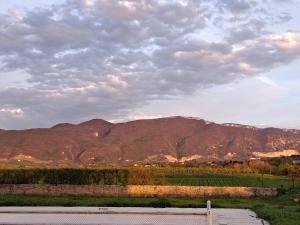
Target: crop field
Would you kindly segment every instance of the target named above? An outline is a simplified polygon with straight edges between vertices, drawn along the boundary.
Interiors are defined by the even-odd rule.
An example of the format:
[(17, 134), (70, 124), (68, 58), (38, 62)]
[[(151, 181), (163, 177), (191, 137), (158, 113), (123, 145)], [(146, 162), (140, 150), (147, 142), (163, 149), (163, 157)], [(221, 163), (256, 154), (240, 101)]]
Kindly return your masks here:
[[(235, 175), (213, 174), (196, 174), (190, 175), (179, 174), (175, 175), (165, 175), (165, 184), (170, 185), (176, 185), (199, 186), (234, 186), (257, 187), (270, 187), (283, 188), (287, 188), (293, 185), (291, 181), (285, 177), (268, 175), (246, 175), (248, 174), (242, 175)], [(299, 186), (299, 182), (295, 182), (295, 186)]]
[(198, 168), (145, 168), (141, 167), (137, 168), (125, 168), (93, 168), (64, 168), (56, 169), (54, 168), (40, 169), (33, 168), (29, 169), (21, 169), (17, 168), (11, 169), (0, 169), (0, 184), (62, 184), (85, 185), (101, 184), (112, 185), (168, 185), (191, 186), (234, 186), (257, 187), (268, 187), (281, 188), (300, 187), (300, 181), (293, 181), (287, 176), (253, 173), (238, 173), (231, 171), (212, 171), (202, 170)]
[(163, 168), (165, 169), (157, 168), (151, 168), (149, 169), (137, 169), (129, 170), (129, 177), (128, 184), (137, 184), (141, 185), (145, 184), (166, 185), (199, 186), (234, 186), (257, 187), (268, 187), (281, 188), (300, 187), (300, 181), (293, 181), (287, 176), (272, 175), (268, 174), (250, 173), (236, 173), (228, 171), (203, 171), (196, 168), (192, 169), (182, 168)]

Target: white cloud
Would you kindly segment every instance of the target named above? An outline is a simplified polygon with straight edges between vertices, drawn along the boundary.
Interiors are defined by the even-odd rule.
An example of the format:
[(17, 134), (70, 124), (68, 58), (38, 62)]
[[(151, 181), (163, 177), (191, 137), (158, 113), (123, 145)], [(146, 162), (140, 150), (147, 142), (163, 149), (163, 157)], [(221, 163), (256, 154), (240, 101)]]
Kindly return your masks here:
[(24, 115), (24, 111), (20, 108), (9, 109), (7, 108), (2, 108), (1, 110), (0, 108), (0, 113), (4, 113), (12, 115), (14, 117), (18, 118), (22, 118)]
[(282, 49), (294, 49), (292, 50), (299, 49), (300, 47), (300, 32), (294, 32), (290, 31), (282, 34), (273, 34), (269, 35), (269, 39), (271, 43), (277, 46)]
[(287, 90), (287, 88), (282, 86), (279, 84), (275, 82), (271, 79), (265, 76), (257, 76), (256, 78), (263, 83), (271, 87), (284, 90)]
[[(221, 84), (228, 84), (247, 77), (255, 77), (279, 66), (290, 63), (300, 56), (300, 46), (299, 32), (295, 30), (282, 33), (271, 32), (267, 29), (281, 13), (280, 7), (275, 11), (267, 10), (273, 7), (268, 1), (242, 0), (185, 1), (125, 0), (116, 1), (100, 0), (69, 0), (65, 3), (42, 8), (36, 8), (16, 14), (0, 15), (0, 50), (1, 64), (0, 73), (11, 74), (18, 70), (30, 75), (26, 78), (27, 86), (2, 87), (0, 91), (0, 106), (8, 106), (25, 110), (26, 125), (40, 125), (37, 120), (44, 121), (42, 125), (49, 126), (56, 122), (65, 121), (78, 121), (94, 117), (103, 117), (109, 119), (127, 117), (130, 113), (154, 100), (168, 98), (174, 96), (193, 94), (197, 90)], [(264, 78), (259, 78), (262, 82), (275, 86), (277, 85)], [(239, 15), (233, 19), (233, 14)], [(285, 18), (290, 15), (285, 13)]]
[(110, 122), (117, 123), (130, 121), (137, 120), (141, 120), (154, 119), (163, 117), (163, 115), (149, 115), (142, 112), (133, 112), (135, 113), (131, 113), (125, 118), (116, 119), (110, 120)]

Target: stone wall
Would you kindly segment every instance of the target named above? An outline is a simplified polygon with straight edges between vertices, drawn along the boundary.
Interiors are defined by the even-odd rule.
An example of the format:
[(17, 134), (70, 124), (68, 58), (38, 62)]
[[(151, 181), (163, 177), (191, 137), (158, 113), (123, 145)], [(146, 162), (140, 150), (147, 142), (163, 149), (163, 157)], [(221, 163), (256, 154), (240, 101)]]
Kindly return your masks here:
[(33, 184), (22, 184), (16, 185), (10, 184), (8, 185), (0, 185), (0, 194), (25, 195), (34, 195), (57, 196), (84, 196), (107, 197), (195, 197), (218, 196), (244, 197), (259, 196), (273, 196), (277, 194), (277, 190), (274, 188), (263, 188), (241, 187), (223, 187), (201, 186), (166, 186), (144, 185), (130, 185), (126, 186), (114, 185), (55, 185)]

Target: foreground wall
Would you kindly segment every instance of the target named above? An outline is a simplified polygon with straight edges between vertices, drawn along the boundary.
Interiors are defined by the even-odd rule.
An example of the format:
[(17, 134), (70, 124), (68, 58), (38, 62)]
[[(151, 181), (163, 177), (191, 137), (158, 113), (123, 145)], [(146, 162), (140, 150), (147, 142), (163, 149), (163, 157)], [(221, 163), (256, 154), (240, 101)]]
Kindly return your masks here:
[(25, 195), (35, 195), (58, 196), (84, 196), (107, 197), (195, 197), (218, 196), (246, 197), (257, 196), (273, 196), (277, 194), (277, 190), (273, 188), (263, 188), (241, 187), (225, 187), (191, 186), (166, 186), (144, 185), (130, 185), (126, 186), (114, 185), (54, 185), (32, 184), (21, 184), (17, 185), (0, 185), (0, 194)]

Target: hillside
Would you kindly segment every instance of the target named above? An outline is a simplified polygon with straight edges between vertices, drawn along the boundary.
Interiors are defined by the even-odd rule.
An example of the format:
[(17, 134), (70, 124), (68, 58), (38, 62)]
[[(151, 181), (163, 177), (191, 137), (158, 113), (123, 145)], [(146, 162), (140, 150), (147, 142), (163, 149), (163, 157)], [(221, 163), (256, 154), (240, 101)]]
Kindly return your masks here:
[(243, 160), (255, 157), (267, 157), (298, 154), (300, 150), (300, 131), (274, 128), (259, 128), (235, 124), (218, 124), (200, 119), (181, 117), (169, 117), (146, 120), (140, 120), (123, 123), (112, 123), (99, 119), (92, 120), (75, 125), (66, 123), (56, 125), (50, 128), (22, 130), (18, 131), (12, 130), (0, 130), (0, 161), (2, 165), (30, 165), (34, 166), (75, 165), (132, 164), (136, 163), (181, 162), (192, 160), (207, 161), (230, 160)]

